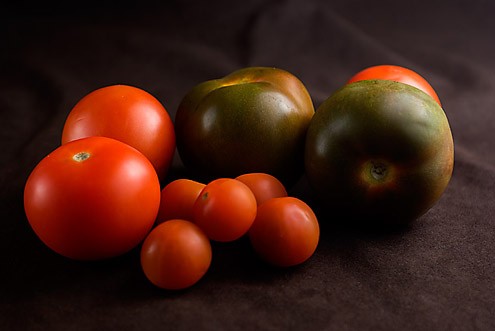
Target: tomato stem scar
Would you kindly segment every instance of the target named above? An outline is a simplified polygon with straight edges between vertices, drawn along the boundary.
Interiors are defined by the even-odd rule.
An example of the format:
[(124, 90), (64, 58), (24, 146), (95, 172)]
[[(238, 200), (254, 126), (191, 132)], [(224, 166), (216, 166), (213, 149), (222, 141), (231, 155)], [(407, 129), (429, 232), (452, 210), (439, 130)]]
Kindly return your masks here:
[(370, 184), (383, 184), (388, 181), (392, 180), (395, 172), (393, 165), (384, 160), (378, 159), (373, 159), (371, 160), (367, 160), (363, 165), (361, 172), (361, 179)]
[(372, 162), (370, 169), (371, 176), (375, 179), (378, 180), (382, 180), (387, 174), (387, 168), (384, 163), (378, 162)]
[(82, 162), (86, 160), (90, 157), (91, 154), (87, 152), (79, 152), (73, 156), (73, 160), (77, 162)]

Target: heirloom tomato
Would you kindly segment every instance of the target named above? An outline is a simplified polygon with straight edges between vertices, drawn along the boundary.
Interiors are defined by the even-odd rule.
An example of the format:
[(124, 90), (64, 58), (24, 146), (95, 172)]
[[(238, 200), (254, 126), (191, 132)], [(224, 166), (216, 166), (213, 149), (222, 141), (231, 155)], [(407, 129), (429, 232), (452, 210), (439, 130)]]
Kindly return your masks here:
[(335, 214), (373, 224), (380, 222), (400, 224), (407, 223), (417, 218), (433, 206), (443, 193), (449, 182), (453, 170), (454, 152), (453, 139), (448, 120), (443, 110), (433, 98), (420, 90), (403, 83), (385, 80), (365, 80), (346, 85), (337, 91), (321, 104), (312, 120), (307, 135), (305, 161), (308, 181), (325, 206)]
[(362, 70), (349, 79), (348, 83), (364, 80), (375, 80), (377, 79), (390, 80), (407, 84), (415, 87), (430, 95), (441, 107), (440, 100), (436, 92), (427, 80), (413, 70), (401, 66), (393, 65), (377, 65)]
[(303, 161), (305, 133), (315, 110), (309, 94), (302, 82), (289, 72), (276, 68), (252, 67), (238, 70), (222, 78), (204, 82), (191, 89), (182, 100), (177, 111), (175, 122), (178, 152), (185, 166), (208, 178), (234, 177), (251, 172), (262, 172), (271, 174), (285, 183), (293, 183), (303, 174)]
[(112, 85), (95, 90), (83, 97), (71, 110), (64, 125), (62, 135), (62, 144), (84, 137), (95, 136), (104, 136), (121, 141), (135, 148), (145, 155), (153, 165), (160, 179), (164, 178), (171, 164), (175, 149), (175, 136), (173, 123), (168, 113), (161, 103), (151, 94), (139, 88), (126, 85)]
[(42, 159), (29, 176), (25, 186), (24, 197), (24, 205), (27, 218), (36, 235), (50, 248), (61, 255), (77, 260), (94, 260), (112, 257), (123, 254), (136, 246), (143, 240), (154, 224), (160, 203), (160, 185), (156, 172), (148, 159), (135, 149), (119, 141), (104, 137), (88, 137), (64, 144)]

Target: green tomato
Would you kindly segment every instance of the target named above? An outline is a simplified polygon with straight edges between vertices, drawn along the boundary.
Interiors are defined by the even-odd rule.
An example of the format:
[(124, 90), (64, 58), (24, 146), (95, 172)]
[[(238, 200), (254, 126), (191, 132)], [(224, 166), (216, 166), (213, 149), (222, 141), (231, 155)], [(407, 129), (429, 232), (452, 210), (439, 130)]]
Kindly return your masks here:
[(178, 152), (185, 166), (200, 175), (211, 178), (220, 177), (236, 177), (245, 173), (260, 172), (271, 174), (285, 183), (294, 183), (304, 172), (304, 148), (306, 131), (314, 112), (313, 103), (307, 90), (301, 81), (289, 72), (280, 69), (261, 67), (252, 67), (238, 70), (223, 78), (203, 82), (190, 90), (180, 104), (176, 115), (175, 124)]
[(325, 206), (335, 214), (372, 225), (379, 221), (389, 224), (406, 224), (422, 215), (437, 202), (447, 186), (453, 170), (454, 148), (452, 135), (447, 118), (443, 110), (433, 98), (416, 88), (402, 83), (383, 80), (366, 80), (346, 85), (329, 97), (317, 110), (308, 129), (305, 154), (305, 168), (309, 183)]

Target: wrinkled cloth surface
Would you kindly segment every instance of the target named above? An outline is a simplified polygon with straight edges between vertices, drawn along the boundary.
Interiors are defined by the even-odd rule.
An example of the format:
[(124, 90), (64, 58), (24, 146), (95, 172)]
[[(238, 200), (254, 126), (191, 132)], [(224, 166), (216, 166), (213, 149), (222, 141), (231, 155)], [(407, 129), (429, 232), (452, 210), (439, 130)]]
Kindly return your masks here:
[[(165, 5), (156, 1), (134, 2), (114, 8), (109, 2), (81, 3), (73, 9), (13, 5), (0, 12), (0, 220), (0, 330), (455, 330), (495, 330), (495, 135), (495, 38), (494, 3), (485, 0), (425, 1), (400, 3), (390, 0), (306, 1), (177, 1)], [(394, 64), (407, 67), (423, 75), (437, 91), (450, 123), (455, 142), (455, 167), (451, 182), (438, 203), (407, 229), (396, 231), (365, 231), (323, 225), (319, 246), (312, 258), (298, 267), (282, 269), (267, 266), (256, 257), (247, 240), (213, 245), (213, 260), (209, 271), (201, 281), (185, 291), (171, 292), (158, 289), (146, 280), (139, 263), (139, 248), (117, 258), (98, 262), (77, 262), (62, 257), (46, 248), (29, 227), (23, 208), (23, 188), (30, 171), (46, 155), (59, 146), (64, 121), (77, 100), (96, 88), (114, 84), (130, 84), (148, 91), (163, 103), (173, 119), (183, 95), (196, 84), (248, 66), (275, 66), (293, 73), (307, 86), (316, 107), (360, 69), (377, 64)], [(312, 194), (304, 177), (289, 193), (313, 203)], [(169, 180), (188, 174), (176, 153)], [(333, 223), (331, 212), (318, 215), (321, 224)]]

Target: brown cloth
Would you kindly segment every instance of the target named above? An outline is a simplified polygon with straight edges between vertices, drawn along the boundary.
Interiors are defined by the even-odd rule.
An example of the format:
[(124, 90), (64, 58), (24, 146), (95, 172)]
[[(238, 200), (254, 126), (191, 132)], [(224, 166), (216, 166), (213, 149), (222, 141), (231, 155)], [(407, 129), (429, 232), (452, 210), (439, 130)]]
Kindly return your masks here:
[[(483, 0), (429, 1), (354, 0), (342, 1), (309, 0), (301, 1), (175, 1), (167, 2), (71, 2), (72, 9), (52, 7), (49, 2), (38, 8), (23, 1), (4, 6), (0, 11), (0, 330), (495, 330), (495, 110), (495, 3)], [(147, 90), (162, 102), (173, 118), (180, 100), (190, 88), (202, 81), (220, 77), (246, 66), (275, 66), (291, 72), (303, 81), (317, 106), (359, 70), (375, 64), (394, 64), (407, 67), (423, 75), (437, 91), (451, 125), (455, 144), (455, 170), (450, 184), (438, 203), (409, 228), (401, 231), (360, 231), (330, 226), (331, 213), (319, 214), (323, 233), (317, 250), (311, 259), (296, 268), (282, 269), (267, 266), (255, 256), (247, 240), (213, 245), (213, 262), (204, 279), (185, 291), (171, 292), (158, 289), (146, 280), (139, 263), (139, 248), (118, 258), (97, 262), (75, 262), (59, 256), (44, 246), (31, 229), (24, 214), (22, 194), (26, 178), (37, 163), (60, 144), (61, 130), (69, 111), (80, 98), (94, 89), (113, 84), (130, 84)], [(311, 201), (311, 191), (303, 178), (290, 193)], [(177, 154), (169, 179), (187, 175)]]

